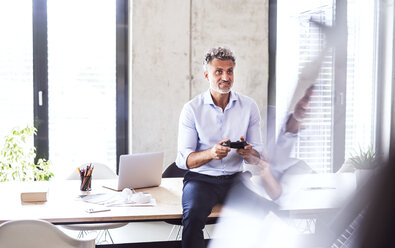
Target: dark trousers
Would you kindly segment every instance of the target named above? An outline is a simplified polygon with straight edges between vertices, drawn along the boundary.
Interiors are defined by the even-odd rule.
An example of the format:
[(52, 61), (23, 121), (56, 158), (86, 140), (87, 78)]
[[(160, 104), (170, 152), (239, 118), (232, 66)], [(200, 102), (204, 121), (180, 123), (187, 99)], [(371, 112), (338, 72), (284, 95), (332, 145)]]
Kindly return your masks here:
[(209, 176), (189, 171), (184, 175), (184, 182), (182, 199), (183, 213), (183, 217), (182, 222), (183, 226), (182, 241), (182, 248), (198, 248), (205, 247), (203, 231), (208, 215), (211, 213), (212, 209), (216, 204), (224, 202), (230, 189), (239, 179), (239, 173), (229, 176)]

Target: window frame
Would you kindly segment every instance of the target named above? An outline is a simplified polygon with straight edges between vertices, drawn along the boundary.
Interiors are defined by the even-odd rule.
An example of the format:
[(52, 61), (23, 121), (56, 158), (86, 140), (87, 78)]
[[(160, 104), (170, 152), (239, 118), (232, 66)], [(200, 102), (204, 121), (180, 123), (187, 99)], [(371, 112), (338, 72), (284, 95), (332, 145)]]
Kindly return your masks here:
[[(333, 25), (338, 28), (337, 37), (342, 39), (333, 50), (333, 60), (334, 58), (333, 71), (334, 75), (333, 80), (333, 114), (332, 119), (337, 121), (332, 123), (332, 141), (331, 172), (335, 172), (339, 170), (343, 164), (346, 156), (345, 152), (346, 148), (346, 98), (346, 84), (343, 83), (347, 81), (347, 1), (335, 0), (335, 15), (333, 18)], [(276, 75), (277, 25), (277, 0), (269, 0), (269, 33), (269, 66), (268, 95), (268, 101), (269, 105), (276, 105)], [(382, 119), (380, 107), (384, 104), (376, 103), (375, 112), (376, 110), (375, 123)], [(381, 147), (379, 147), (377, 139), (381, 139), (381, 135), (376, 131), (376, 137), (374, 137), (375, 147), (375, 152), (383, 152)], [(376, 90), (376, 102), (380, 97), (380, 90)], [(380, 88), (380, 78), (376, 78), (376, 86)], [(274, 119), (276, 114), (275, 112)]]
[[(36, 158), (42, 158), (49, 159), (48, 103), (48, 38), (47, 15), (47, 0), (33, 0), (33, 75), (34, 125), (37, 129), (37, 134), (34, 138), (34, 143), (36, 150)], [(129, 111), (129, 16), (129, 0), (116, 0), (116, 157), (116, 170), (118, 174), (119, 155), (123, 154), (127, 154), (129, 149), (128, 135)]]
[(332, 120), (337, 120), (332, 123), (332, 131), (333, 135), (332, 150), (332, 172), (335, 172), (339, 170), (345, 161), (346, 127), (346, 84), (343, 82), (347, 82), (347, 37), (347, 1), (337, 0), (335, 2), (335, 15), (333, 24), (337, 29), (337, 37), (339, 40), (334, 48), (334, 78), (333, 110), (333, 115)]

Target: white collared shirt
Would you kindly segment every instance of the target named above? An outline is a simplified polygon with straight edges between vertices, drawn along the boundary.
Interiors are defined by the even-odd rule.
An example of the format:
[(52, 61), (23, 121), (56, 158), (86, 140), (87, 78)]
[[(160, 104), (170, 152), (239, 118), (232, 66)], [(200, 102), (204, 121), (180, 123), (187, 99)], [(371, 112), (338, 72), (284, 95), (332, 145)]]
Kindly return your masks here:
[[(178, 150), (176, 164), (183, 169), (187, 169), (186, 161), (190, 153), (202, 151), (210, 148), (222, 140), (227, 139), (234, 141), (240, 140), (242, 135), (250, 145), (251, 144), (256, 151), (261, 154), (263, 149), (260, 124), (261, 120), (258, 107), (254, 100), (231, 90), (229, 102), (224, 111), (219, 107), (214, 104), (209, 89), (184, 105), (179, 120), (178, 143)], [(233, 174), (244, 170), (242, 165), (243, 159), (240, 155), (236, 153), (236, 149), (232, 149), (225, 158), (218, 160), (214, 159), (207, 163), (197, 168), (191, 169), (191, 171), (213, 176)]]

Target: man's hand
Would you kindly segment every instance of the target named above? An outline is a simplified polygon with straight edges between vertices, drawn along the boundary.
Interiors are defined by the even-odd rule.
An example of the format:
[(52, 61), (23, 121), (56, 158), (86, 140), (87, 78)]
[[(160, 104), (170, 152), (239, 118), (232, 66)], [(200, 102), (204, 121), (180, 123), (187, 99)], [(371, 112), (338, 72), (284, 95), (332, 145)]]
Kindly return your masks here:
[(229, 139), (225, 139), (214, 145), (210, 150), (211, 158), (214, 159), (221, 159), (226, 157), (231, 150), (231, 148), (229, 147), (223, 146), (222, 143), (229, 141), (230, 141)]
[[(244, 160), (251, 164), (257, 164), (260, 159), (260, 157), (257, 151), (253, 149), (251, 144), (248, 144), (248, 145), (243, 148), (245, 149), (237, 149), (237, 153), (242, 156)], [(242, 135), (240, 138), (241, 141), (245, 141), (244, 137)]]
[(313, 93), (313, 87), (311, 87), (306, 90), (305, 94), (297, 103), (294, 110), (293, 117), (294, 118), (298, 121), (301, 121), (305, 116), (307, 108), (308, 108), (312, 93)]
[(306, 116), (306, 112), (308, 108), (312, 94), (313, 94), (313, 86), (306, 90), (305, 95), (299, 100), (295, 106), (293, 114), (291, 116), (288, 121), (286, 125), (286, 130), (287, 132), (296, 133), (298, 132), (301, 122), (305, 117)]
[(189, 153), (190, 154), (187, 159), (187, 167), (190, 169), (199, 167), (207, 163), (213, 159), (221, 159), (226, 157), (231, 150), (231, 148), (230, 147), (222, 146), (222, 142), (223, 143), (227, 141), (231, 141), (228, 138), (217, 143), (212, 147), (202, 151)]

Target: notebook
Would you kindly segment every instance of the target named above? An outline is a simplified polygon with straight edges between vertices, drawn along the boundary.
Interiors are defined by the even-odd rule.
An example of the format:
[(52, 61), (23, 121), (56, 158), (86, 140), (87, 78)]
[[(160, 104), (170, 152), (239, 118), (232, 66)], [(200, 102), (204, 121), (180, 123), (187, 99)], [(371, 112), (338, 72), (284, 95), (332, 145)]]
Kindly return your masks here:
[(117, 185), (108, 185), (104, 186), (104, 187), (118, 191), (121, 191), (125, 188), (135, 189), (140, 188), (159, 186), (161, 182), (162, 176), (163, 160), (164, 156), (164, 152), (155, 152), (151, 153), (147, 153), (133, 154), (121, 155), (119, 162), (119, 174), (118, 181)]

